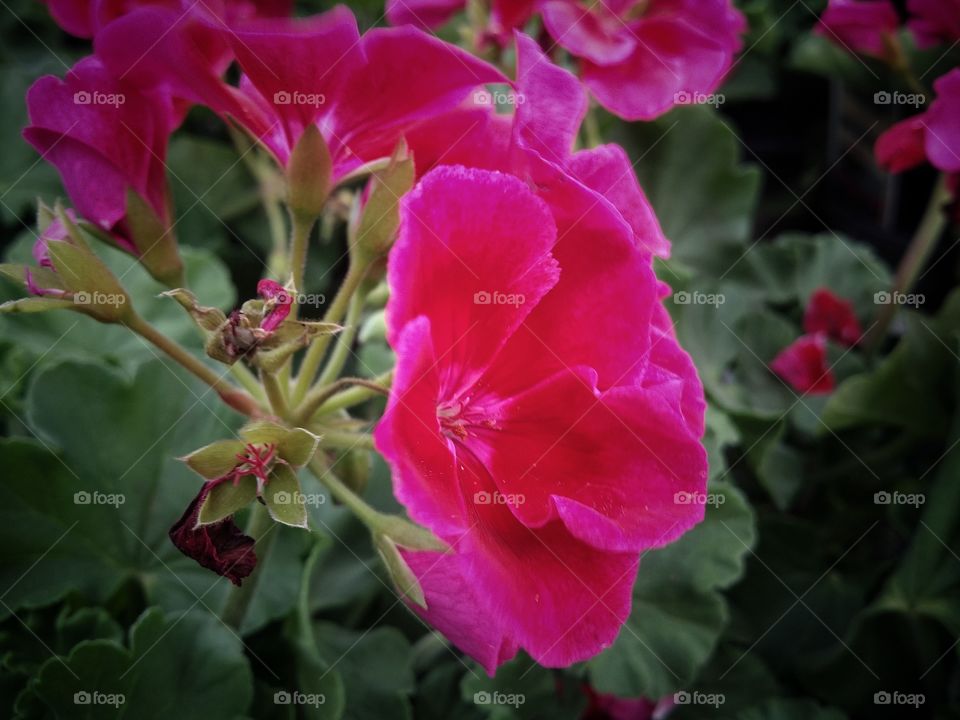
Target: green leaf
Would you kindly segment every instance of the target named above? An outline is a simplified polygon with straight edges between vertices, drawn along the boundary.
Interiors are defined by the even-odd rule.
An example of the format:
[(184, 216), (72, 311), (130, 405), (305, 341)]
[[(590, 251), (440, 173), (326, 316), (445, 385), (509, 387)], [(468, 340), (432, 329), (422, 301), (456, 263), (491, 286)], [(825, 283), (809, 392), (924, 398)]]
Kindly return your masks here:
[(735, 716), (735, 720), (845, 720), (846, 716), (838, 710), (831, 708), (819, 706), (814, 700), (775, 699), (766, 702), (756, 707), (744, 711)]
[(744, 572), (744, 557), (754, 543), (755, 533), (752, 514), (742, 494), (731, 486), (716, 482), (711, 488), (705, 521), (664, 549), (646, 552), (641, 558), (640, 569), (634, 588), (631, 614), (613, 646), (588, 663), (591, 681), (597, 691), (627, 697), (659, 697), (687, 687), (710, 656), (728, 619), (726, 603), (718, 590), (733, 584)]
[(374, 538), (375, 545), (391, 579), (399, 592), (424, 610), (427, 610), (427, 603), (420, 583), (400, 553), (396, 545), (390, 537), (377, 533)]
[(272, 470), (265, 488), (262, 493), (263, 498), (270, 515), (275, 521), (298, 528), (307, 528), (307, 514), (304, 495), (301, 491), (300, 484), (295, 472), (287, 465), (277, 465)]
[(166, 615), (154, 607), (145, 612), (131, 628), (129, 649), (111, 641), (99, 640), (81, 642), (65, 659), (51, 658), (41, 669), (30, 691), (43, 701), (57, 717), (84, 718), (115, 718), (119, 715), (146, 720), (167, 720), (172, 717), (188, 720), (232, 717), (245, 711), (252, 696), (252, 677), (240, 640), (215, 618), (206, 614)]
[(240, 440), (221, 440), (210, 444), (194, 451), (182, 458), (189, 468), (206, 479), (211, 480), (218, 479), (230, 473), (239, 463), (238, 456), (245, 448), (245, 443)]
[(546, 718), (573, 720), (580, 718), (586, 703), (586, 696), (575, 683), (558, 691), (558, 682), (553, 672), (540, 666), (522, 652), (518, 657), (499, 667), (494, 678), (490, 678), (479, 665), (473, 664), (463, 676), (460, 686), (462, 700), (469, 705), (475, 706), (484, 716), (500, 720)]
[(251, 503), (257, 496), (257, 479), (249, 474), (239, 478), (236, 484), (230, 480), (222, 482), (213, 488), (207, 496), (200, 510), (199, 517), (199, 524), (204, 525), (214, 523), (234, 514)]
[(303, 428), (296, 428), (291, 430), (278, 442), (277, 449), (278, 455), (294, 467), (302, 467), (310, 461), (315, 453), (319, 443), (320, 437)]

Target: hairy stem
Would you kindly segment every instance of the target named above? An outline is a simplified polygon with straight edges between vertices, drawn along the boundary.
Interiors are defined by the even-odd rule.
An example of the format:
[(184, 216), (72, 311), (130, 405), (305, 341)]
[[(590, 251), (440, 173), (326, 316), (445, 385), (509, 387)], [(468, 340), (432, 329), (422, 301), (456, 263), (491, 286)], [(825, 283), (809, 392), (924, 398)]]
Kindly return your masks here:
[(232, 587), (221, 612), (222, 620), (239, 632), (259, 582), (270, 547), (276, 534), (276, 525), (270, 517), (266, 507), (258, 502), (254, 502), (245, 532), (255, 540), (255, 549), (258, 555), (258, 561), (251, 575), (245, 579), (243, 585)]

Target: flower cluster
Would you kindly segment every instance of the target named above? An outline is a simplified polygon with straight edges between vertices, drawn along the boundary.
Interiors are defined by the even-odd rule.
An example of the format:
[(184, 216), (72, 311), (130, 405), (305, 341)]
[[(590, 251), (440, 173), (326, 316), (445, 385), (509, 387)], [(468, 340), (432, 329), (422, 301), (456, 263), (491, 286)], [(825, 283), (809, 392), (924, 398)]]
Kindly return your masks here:
[[(116, 318), (166, 351), (253, 419), (237, 439), (215, 443), (185, 458), (206, 482), (170, 535), (181, 551), (238, 584), (254, 569), (253, 539), (242, 534), (231, 517), (248, 506), (265, 506), (274, 520), (301, 528), (309, 523), (305, 506), (286, 502), (301, 490), (294, 469), (308, 464), (369, 525), (389, 571), (413, 609), (491, 672), (522, 648), (545, 666), (564, 666), (592, 656), (611, 644), (628, 616), (640, 553), (674, 541), (703, 518), (704, 505), (676, 500), (707, 489), (703, 388), (661, 301), (670, 291), (654, 274), (653, 261), (671, 250), (622, 147), (575, 148), (589, 102), (582, 81), (550, 60), (540, 44), (514, 29), (534, 8), (499, 9), (503, 32), (516, 47), (515, 77), (412, 26), (361, 32), (345, 7), (300, 20), (281, 17), (284, 3), (50, 2), (50, 9), (69, 32), (93, 38), (94, 50), (62, 79), (44, 77), (30, 90), (28, 139), (60, 172), (74, 209), (61, 209), (37, 245), (38, 268), (20, 273), (36, 301), (66, 303), (79, 289), (59, 276), (83, 233), (99, 236), (141, 260), (197, 322), (210, 356), (232, 366), (253, 390), (248, 398), (129, 312)], [(202, 306), (183, 285), (164, 161), (169, 137), (194, 104), (208, 108), (245, 136), (283, 183), (292, 226), (288, 279), (262, 279), (257, 294), (232, 314)], [(555, 40), (580, 60), (581, 77), (596, 99), (626, 117), (655, 117), (676, 103), (677, 94), (711, 92), (731, 65), (744, 21), (728, 2), (640, 2), (598, 8), (555, 0), (537, 7)], [(353, 294), (360, 301), (386, 274), (386, 338), (397, 355), (387, 406), (371, 440), (391, 465), (395, 494), (416, 524), (376, 512), (326, 471), (337, 437), (350, 437), (350, 420), (326, 409), (340, 390), (365, 381), (339, 378), (338, 350), (312, 383)], [(309, 231), (338, 187), (349, 197), (350, 273), (320, 324), (298, 317)], [(291, 380), (293, 353), (306, 348), (297, 379)]]

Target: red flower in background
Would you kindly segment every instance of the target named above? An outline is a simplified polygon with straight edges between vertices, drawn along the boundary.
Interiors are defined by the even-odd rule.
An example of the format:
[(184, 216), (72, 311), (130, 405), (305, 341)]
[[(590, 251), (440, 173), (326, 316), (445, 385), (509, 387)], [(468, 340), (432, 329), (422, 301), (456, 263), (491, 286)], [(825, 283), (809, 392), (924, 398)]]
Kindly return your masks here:
[(826, 288), (819, 288), (810, 296), (803, 320), (803, 329), (807, 334), (823, 333), (833, 340), (849, 347), (856, 345), (861, 339), (863, 332), (851, 302), (839, 297)]
[(882, 58), (889, 57), (893, 49), (894, 34), (900, 25), (898, 13), (890, 0), (830, 0), (814, 31), (849, 51)]
[(827, 362), (827, 345), (825, 333), (819, 333), (800, 337), (780, 352), (769, 365), (772, 370), (798, 393), (815, 395), (831, 393), (835, 388), (835, 377)]

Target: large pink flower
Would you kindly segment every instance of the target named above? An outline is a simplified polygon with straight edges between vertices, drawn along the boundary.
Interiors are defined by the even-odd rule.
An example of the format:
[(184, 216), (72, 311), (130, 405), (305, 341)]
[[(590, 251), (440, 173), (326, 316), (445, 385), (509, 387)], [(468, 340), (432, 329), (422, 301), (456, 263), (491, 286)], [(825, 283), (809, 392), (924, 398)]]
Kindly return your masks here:
[[(159, 5), (175, 10), (184, 11), (198, 3), (188, 0), (43, 0), (48, 7), (55, 21), (67, 32), (78, 37), (91, 38), (101, 29), (114, 20), (139, 7), (150, 5)], [(219, 16), (232, 22), (244, 18), (258, 16), (268, 17), (289, 15), (292, 9), (292, 2), (288, 0), (208, 0), (204, 5), (208, 8), (215, 8)]]
[[(186, 19), (161, 8), (142, 9), (113, 23), (97, 37), (96, 50), (117, 73), (128, 73), (142, 83), (165, 86), (175, 96), (204, 105), (242, 125), (264, 145), (284, 165), (307, 125), (315, 124), (326, 138), (334, 161), (334, 177), (338, 178), (366, 162), (389, 155), (404, 131), (418, 122), (456, 106), (478, 85), (506, 81), (497, 70), (459, 49), (412, 28), (372, 30), (361, 38), (351, 11), (340, 6), (324, 14), (299, 21), (280, 20), (248, 22), (232, 29), (201, 11)], [(228, 46), (244, 73), (238, 88), (222, 81), (224, 66), (210, 60), (218, 55), (218, 43)], [(141, 51), (143, 44), (154, 46), (147, 57)]]
[(892, 50), (893, 36), (899, 25), (899, 18), (896, 10), (890, 0), (830, 0), (827, 8), (822, 15), (815, 31), (848, 51), (880, 57), (888, 56)]
[(925, 161), (944, 172), (953, 174), (960, 173), (960, 69), (955, 69), (935, 81), (934, 88), (937, 96), (926, 111), (902, 121), (889, 128), (878, 140), (875, 149), (878, 162), (892, 172), (900, 172), (920, 164)]
[(170, 199), (165, 171), (165, 160), (169, 136), (181, 118), (164, 92), (141, 89), (112, 75), (96, 57), (88, 57), (77, 63), (62, 80), (53, 76), (43, 76), (32, 85), (27, 95), (30, 125), (24, 130), (24, 138), (59, 170), (67, 193), (78, 214), (104, 232), (105, 236), (122, 249), (138, 257), (150, 253), (146, 266), (156, 274), (171, 269), (172, 258), (159, 258), (159, 246), (173, 239), (143, 238), (147, 245), (138, 246), (128, 219), (128, 192), (135, 192), (152, 212), (160, 227), (169, 228), (171, 221)]
[(543, 665), (562, 666), (594, 655), (613, 641), (628, 613), (639, 551), (670, 542), (702, 518), (703, 507), (675, 502), (678, 493), (703, 493), (706, 480), (705, 456), (699, 441), (703, 430), (704, 394), (691, 361), (677, 344), (651, 264), (652, 250), (665, 251), (666, 243), (620, 154), (609, 148), (569, 154), (584, 100), (573, 76), (545, 62), (532, 40), (519, 36), (518, 91), (529, 99), (511, 119), (470, 106), (420, 127), (408, 137), (424, 177), (402, 203), (400, 236), (389, 257), (388, 337), (399, 358), (389, 406), (375, 433), (378, 448), (392, 465), (396, 493), (414, 519), (432, 529), (452, 547), (452, 553), (404, 552), (424, 590), (428, 610), (414, 609), (491, 672), (522, 647)]
[(955, 43), (960, 37), (960, 0), (908, 0), (907, 7), (910, 17), (908, 26), (916, 38), (918, 45), (924, 48), (932, 47), (941, 44)]

